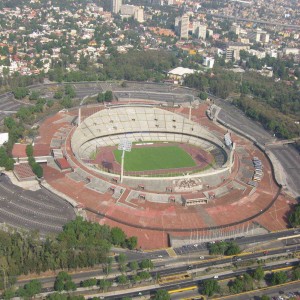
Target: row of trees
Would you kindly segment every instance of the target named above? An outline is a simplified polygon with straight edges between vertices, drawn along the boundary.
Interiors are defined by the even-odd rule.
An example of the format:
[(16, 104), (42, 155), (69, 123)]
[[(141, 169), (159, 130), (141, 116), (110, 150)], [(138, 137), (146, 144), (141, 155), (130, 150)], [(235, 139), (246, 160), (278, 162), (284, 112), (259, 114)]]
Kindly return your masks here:
[(33, 156), (33, 148), (32, 144), (30, 144), (26, 146), (26, 153), (28, 158), (28, 162), (34, 174), (39, 178), (43, 177), (43, 168), (36, 162), (34, 157)]
[[(126, 247), (126, 241), (133, 240), (125, 235), (121, 229), (111, 228), (106, 225), (100, 225), (97, 223), (91, 223), (82, 219), (81, 217), (77, 217), (76, 219), (68, 223), (63, 227), (63, 231), (54, 237), (49, 237), (42, 241), (37, 234), (31, 233), (25, 233), (21, 234), (17, 232), (11, 233), (0, 231), (0, 268), (4, 268), (6, 276), (1, 271), (0, 276), (0, 289), (4, 288), (5, 279), (9, 279), (8, 284), (13, 284), (16, 276), (21, 274), (38, 273), (49, 270), (70, 269), (85, 267), (90, 267), (101, 263), (105, 264), (112, 244), (118, 245), (122, 244)], [(131, 246), (136, 246), (136, 244), (131, 244)]]
[(14, 165), (15, 161), (10, 157), (8, 155), (4, 147), (0, 147), (0, 167), (4, 167), (6, 171), (13, 170)]

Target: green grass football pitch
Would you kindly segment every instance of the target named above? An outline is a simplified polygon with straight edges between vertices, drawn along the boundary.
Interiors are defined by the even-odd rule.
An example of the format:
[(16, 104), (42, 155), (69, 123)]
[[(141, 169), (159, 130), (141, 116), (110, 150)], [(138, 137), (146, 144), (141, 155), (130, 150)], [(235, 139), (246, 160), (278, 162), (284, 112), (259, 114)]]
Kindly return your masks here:
[[(130, 152), (125, 152), (125, 158), (124, 171), (135, 171), (154, 170), (165, 169), (178, 168), (191, 167), (196, 166), (196, 163), (188, 153), (178, 146), (165, 146), (161, 147), (154, 147), (132, 148)], [(118, 150), (114, 150), (114, 155), (117, 162), (121, 163), (122, 151)]]

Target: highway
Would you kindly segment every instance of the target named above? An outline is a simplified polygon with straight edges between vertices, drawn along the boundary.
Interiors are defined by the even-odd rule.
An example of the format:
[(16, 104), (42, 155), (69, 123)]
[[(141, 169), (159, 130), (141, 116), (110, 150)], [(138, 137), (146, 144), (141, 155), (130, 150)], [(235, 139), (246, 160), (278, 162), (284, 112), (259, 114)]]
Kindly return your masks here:
[[(146, 290), (143, 287), (143, 291), (123, 291), (118, 295), (112, 295), (106, 294), (104, 299), (121, 299), (125, 297), (136, 297), (142, 294), (154, 294), (157, 290), (162, 289), (168, 290), (168, 291), (196, 285), (199, 287), (199, 291), (201, 291), (201, 287), (203, 280), (195, 278), (195, 279), (188, 280), (184, 282), (166, 284), (162, 286), (158, 286), (152, 287)], [(233, 278), (243, 274), (247, 272), (250, 272), (256, 269), (247, 267), (242, 269), (237, 270), (233, 270), (231, 273), (218, 276), (218, 280), (224, 280)], [(276, 269), (285, 268), (287, 267), (286, 263), (280, 263), (275, 265), (269, 266), (264, 266), (264, 271), (270, 271)], [(205, 279), (214, 278), (212, 274), (211, 276), (205, 276)], [(289, 266), (297, 265), (298, 263), (290, 263)], [(87, 298), (91, 297), (90, 295), (85, 297)]]
[[(155, 263), (155, 268), (149, 272), (154, 278), (158, 276), (166, 276), (168, 275), (186, 272), (196, 272), (197, 269), (201, 269), (226, 264), (236, 263), (240, 263), (246, 260), (250, 260), (267, 257), (261, 252), (260, 252), (236, 256), (240, 259), (238, 262), (236, 257), (226, 257), (214, 259), (214, 258), (207, 259), (203, 261), (199, 260), (189, 264), (189, 257), (186, 256), (183, 258), (176, 259), (172, 258), (166, 258), (159, 261)], [(71, 274), (73, 280), (78, 283), (81, 281), (91, 278), (104, 276), (103, 270), (101, 266), (101, 268), (89, 271), (80, 271), (76, 273)], [(300, 249), (300, 245), (295, 245), (284, 248), (281, 248), (268, 251), (268, 256), (279, 254), (287, 255), (291, 253), (296, 252)], [(50, 285), (54, 284), (55, 279), (54, 275), (49, 277), (41, 277), (39, 280), (44, 284)], [(24, 284), (29, 282), (29, 280), (22, 280), (17, 282), (20, 284)], [(117, 274), (119, 273), (116, 268), (112, 274)], [(282, 266), (286, 266), (285, 262), (284, 264), (279, 264)]]

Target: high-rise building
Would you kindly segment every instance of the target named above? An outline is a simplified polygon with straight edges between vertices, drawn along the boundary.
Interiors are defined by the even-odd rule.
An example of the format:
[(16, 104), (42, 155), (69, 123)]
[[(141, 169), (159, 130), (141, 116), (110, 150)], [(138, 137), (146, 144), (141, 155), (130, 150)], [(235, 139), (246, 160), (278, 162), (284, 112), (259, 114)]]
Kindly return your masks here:
[(206, 25), (202, 25), (200, 24), (198, 28), (198, 38), (199, 38), (203, 40), (207, 39), (206, 38), (207, 25), (206, 27)]
[(120, 11), (122, 4), (122, 0), (111, 0), (111, 11), (114, 13), (118, 14)]
[(188, 39), (189, 25), (189, 17), (188, 15), (184, 15), (181, 17), (180, 26), (180, 39)]
[(200, 21), (196, 20), (193, 20), (192, 26), (193, 24), (193, 29), (192, 33), (196, 35), (198, 33), (198, 29), (200, 25)]
[(240, 25), (239, 25), (235, 23), (233, 23), (230, 29), (230, 31), (231, 31), (237, 35), (239, 35), (241, 31), (241, 29)]
[(137, 22), (142, 23), (144, 22), (144, 9), (141, 7), (137, 7), (137, 8), (134, 13), (134, 18)]

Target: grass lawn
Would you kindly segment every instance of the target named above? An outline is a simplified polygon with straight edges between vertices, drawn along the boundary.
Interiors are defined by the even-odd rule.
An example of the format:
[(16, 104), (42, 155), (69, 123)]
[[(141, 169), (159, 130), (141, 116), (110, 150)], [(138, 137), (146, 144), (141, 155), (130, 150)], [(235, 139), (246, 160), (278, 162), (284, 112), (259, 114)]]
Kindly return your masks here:
[[(168, 169), (175, 168), (192, 167), (197, 165), (190, 155), (181, 148), (177, 146), (166, 146), (162, 147), (154, 147), (132, 148), (131, 152), (125, 152), (125, 158), (124, 171), (138, 171), (149, 170)], [(121, 164), (122, 151), (118, 150), (114, 150), (114, 155), (116, 160)]]

